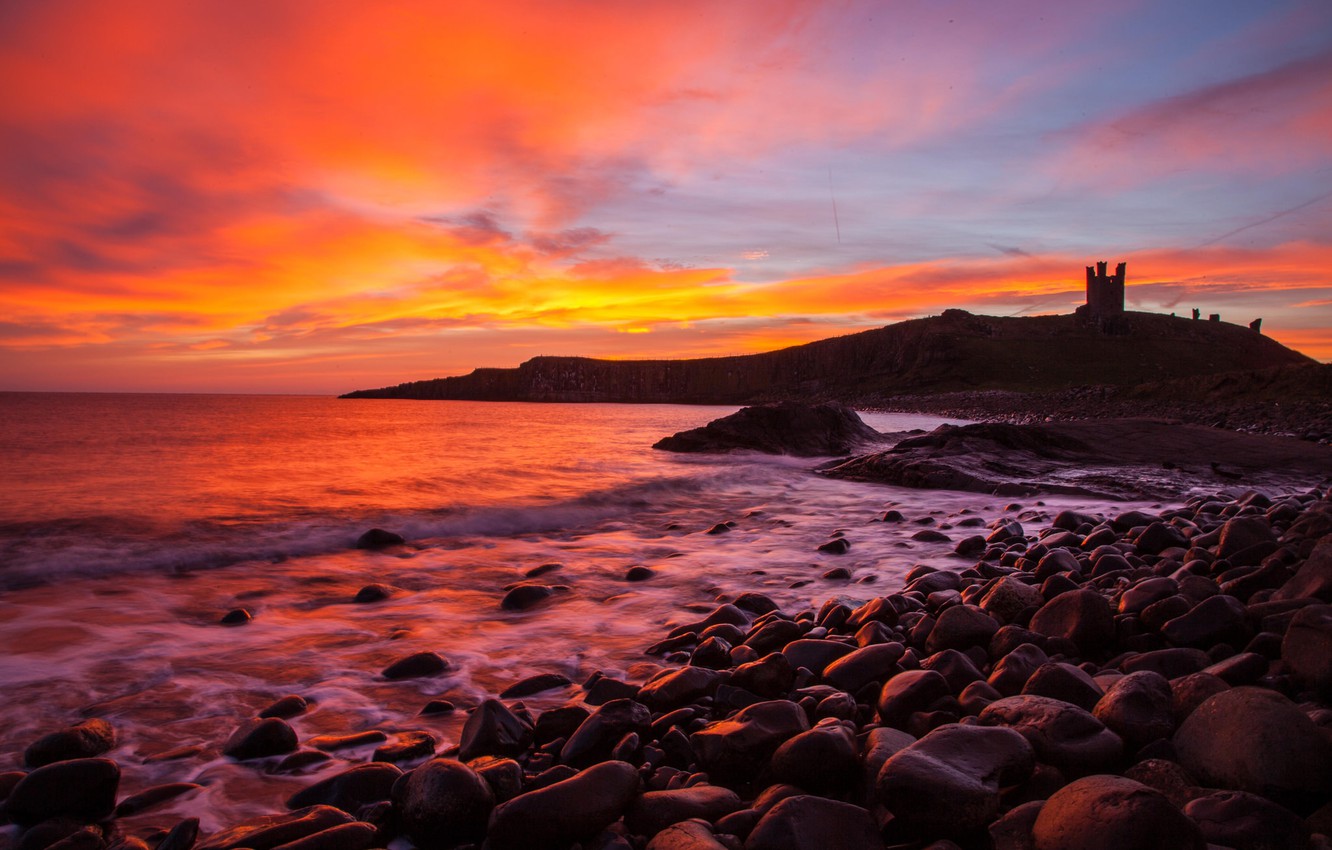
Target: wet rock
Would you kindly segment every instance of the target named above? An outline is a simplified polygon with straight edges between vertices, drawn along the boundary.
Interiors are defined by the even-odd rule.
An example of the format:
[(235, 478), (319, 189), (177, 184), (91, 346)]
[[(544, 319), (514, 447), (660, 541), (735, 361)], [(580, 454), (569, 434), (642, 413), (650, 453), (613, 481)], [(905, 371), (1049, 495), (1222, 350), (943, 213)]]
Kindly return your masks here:
[(1332, 532), (1319, 541), (1303, 564), (1296, 570), (1295, 575), (1276, 591), (1272, 598), (1276, 600), (1289, 600), (1305, 598), (1316, 598), (1325, 602), (1332, 602)]
[(368, 850), (379, 844), (379, 829), (371, 823), (355, 821), (329, 828), (278, 846), (273, 850)]
[(780, 652), (790, 663), (792, 669), (803, 667), (818, 675), (822, 675), (830, 664), (854, 651), (855, 647), (839, 641), (816, 639), (798, 639), (787, 643)]
[(270, 850), (333, 827), (352, 822), (352, 816), (330, 806), (314, 806), (286, 814), (264, 816), (248, 820), (212, 835), (198, 845), (196, 850), (237, 850), (242, 847), (251, 850)]
[(773, 752), (784, 742), (809, 728), (807, 717), (798, 704), (785, 700), (774, 700), (757, 703), (742, 709), (727, 719), (712, 722), (690, 736), (690, 742), (699, 760), (700, 765), (716, 781), (725, 784), (747, 781), (766, 765)]
[(964, 650), (974, 646), (986, 647), (1000, 624), (980, 607), (965, 604), (951, 606), (940, 613), (926, 643), (926, 652), (932, 654), (948, 649)]
[(1210, 657), (1200, 649), (1180, 647), (1149, 651), (1128, 656), (1120, 663), (1120, 669), (1126, 673), (1145, 671), (1155, 672), (1170, 680), (1200, 672), (1212, 663)]
[(1292, 619), (1281, 644), (1281, 659), (1298, 681), (1305, 687), (1316, 692), (1325, 698), (1332, 698), (1332, 605), (1311, 605), (1300, 610)]
[(951, 688), (943, 675), (934, 670), (908, 670), (895, 676), (883, 685), (876, 704), (879, 720), (883, 725), (903, 729), (909, 717), (915, 712), (928, 711), (941, 700), (951, 696)]
[(844, 455), (884, 438), (865, 424), (852, 409), (836, 403), (809, 404), (797, 402), (782, 402), (778, 404), (746, 407), (735, 413), (715, 420), (702, 427), (680, 432), (658, 441), (652, 448), (676, 452), (724, 452), (743, 450), (811, 457)]
[(773, 651), (782, 649), (788, 644), (801, 638), (803, 633), (800, 625), (790, 620), (777, 618), (770, 620), (751, 631), (744, 641), (744, 645), (751, 647), (761, 656)]
[(504, 802), (523, 792), (524, 775), (522, 766), (513, 759), (490, 756), (485, 756), (467, 763), (490, 787), (497, 802)]
[(642, 582), (650, 579), (655, 575), (655, 571), (648, 567), (639, 565), (629, 568), (625, 573), (624, 580), (628, 582)]
[(388, 585), (377, 583), (371, 583), (360, 588), (352, 601), (358, 604), (365, 604), (378, 602), (386, 600), (395, 595), (395, 589)]
[(93, 718), (62, 730), (48, 734), (29, 745), (24, 752), (24, 763), (32, 769), (59, 761), (96, 757), (110, 750), (116, 743), (115, 729), (103, 719)]
[(1154, 521), (1146, 527), (1136, 539), (1134, 543), (1137, 553), (1154, 555), (1170, 548), (1187, 548), (1189, 544), (1187, 539), (1180, 530), (1169, 524), (1159, 521)]
[(1174, 645), (1206, 648), (1224, 642), (1242, 646), (1250, 636), (1246, 623), (1246, 610), (1243, 602), (1233, 596), (1216, 595), (1201, 601), (1186, 613), (1168, 621), (1161, 628), (1161, 634)]
[(15, 850), (104, 850), (107, 846), (107, 839), (102, 828), (98, 826), (81, 824), (75, 821), (64, 819), (45, 822), (25, 831), (17, 841)]
[(577, 767), (584, 767), (607, 759), (618, 742), (628, 734), (644, 734), (650, 726), (651, 712), (646, 705), (630, 699), (616, 699), (601, 705), (580, 724), (561, 749), (559, 761)]
[(1025, 803), (1015, 807), (989, 825), (988, 830), (993, 850), (1034, 850), (1034, 840), (1031, 835), (1035, 822), (1045, 801), (1041, 799)]
[(406, 656), (395, 661), (380, 671), (383, 677), (390, 680), (397, 680), (435, 676), (447, 671), (450, 665), (447, 659), (437, 653), (430, 651), (423, 651)]
[(855, 693), (870, 683), (886, 681), (900, 670), (897, 662), (902, 658), (905, 648), (902, 644), (894, 642), (869, 645), (855, 650), (830, 663), (823, 671), (823, 679), (832, 686), (848, 693)]
[(532, 740), (532, 725), (515, 714), (499, 700), (487, 698), (469, 716), (463, 728), (459, 743), (459, 758), (465, 762), (484, 755), (511, 756), (521, 754)]
[(3, 803), (3, 812), (11, 821), (25, 827), (53, 818), (68, 818), (85, 822), (98, 821), (113, 812), (120, 777), (120, 768), (112, 761), (101, 757), (60, 761), (36, 768), (18, 781)]
[(528, 610), (544, 602), (553, 597), (556, 591), (554, 587), (545, 585), (533, 584), (521, 584), (509, 590), (500, 602), (501, 609), (508, 611), (523, 611)]
[(999, 813), (1001, 787), (1018, 784), (1030, 776), (1036, 764), (1032, 747), (1022, 735), (1008, 728), (967, 725), (948, 725), (937, 728), (887, 760), (876, 779), (877, 800), (916, 835), (964, 836), (984, 829)]
[(499, 695), (501, 699), (515, 699), (533, 695), (545, 691), (564, 687), (572, 684), (571, 680), (562, 674), (550, 673), (545, 673), (532, 676), (515, 683), (504, 690)]
[(486, 845), (491, 850), (562, 850), (575, 842), (595, 835), (622, 816), (636, 797), (639, 789), (639, 773), (632, 765), (618, 761), (607, 761), (584, 770), (572, 778), (523, 794), (497, 806), (491, 816)]
[(294, 729), (282, 719), (274, 717), (268, 718), (252, 718), (245, 721), (234, 731), (223, 746), (223, 754), (239, 761), (244, 761), (284, 754), (296, 750), (298, 743), (297, 735)]
[(876, 850), (883, 846), (877, 827), (867, 810), (851, 804), (808, 795), (798, 795), (785, 798), (769, 809), (758, 822), (745, 841), (744, 850)]
[(1177, 726), (1200, 705), (1212, 696), (1229, 688), (1228, 683), (1211, 674), (1199, 672), (1171, 680), (1172, 702), (1172, 717)]
[(291, 795), (286, 802), (288, 809), (298, 809), (318, 805), (331, 806), (353, 815), (363, 806), (369, 803), (390, 799), (393, 784), (403, 775), (401, 770), (389, 764), (373, 762), (354, 766), (340, 773), (317, 782)]
[(972, 535), (962, 539), (955, 545), (954, 550), (955, 554), (964, 557), (975, 557), (984, 553), (988, 546), (985, 536), (979, 535)]
[(997, 692), (1007, 696), (1018, 695), (1036, 670), (1049, 661), (1048, 655), (1039, 647), (1030, 643), (1023, 643), (1005, 654), (996, 662), (987, 681)]
[(1332, 741), (1299, 707), (1278, 693), (1261, 688), (1243, 687), (1224, 691), (1206, 700), (1183, 721), (1172, 739), (1181, 764), (1207, 786), (1256, 793), (1301, 813), (1326, 801), (1332, 793)]
[(1035, 850), (1191, 850), (1204, 850), (1206, 843), (1198, 827), (1159, 793), (1141, 784), (1122, 777), (1099, 775), (1077, 780), (1052, 795), (1042, 808), (1032, 828)]
[(368, 730), (360, 732), (338, 735), (322, 735), (311, 738), (307, 741), (308, 745), (325, 752), (335, 752), (379, 743), (387, 740), (387, 734), (380, 730)]
[(300, 774), (308, 771), (331, 760), (332, 756), (326, 752), (315, 750), (298, 750), (283, 758), (274, 766), (269, 769), (271, 773), (280, 775), (285, 774)]
[(730, 813), (740, 810), (743, 806), (741, 799), (731, 790), (717, 786), (707, 785), (698, 785), (679, 789), (646, 792), (634, 801), (625, 816), (625, 823), (632, 834), (651, 837), (673, 824), (696, 818), (711, 823)]
[(715, 692), (717, 686), (730, 677), (729, 671), (721, 671), (695, 666), (687, 666), (662, 672), (646, 683), (639, 689), (638, 700), (657, 711), (668, 711), (696, 701)]
[(1154, 603), (1173, 596), (1179, 592), (1179, 585), (1174, 579), (1167, 577), (1157, 577), (1138, 582), (1126, 588), (1120, 597), (1118, 609), (1121, 614), (1138, 614)]
[(636, 685), (603, 675), (598, 671), (584, 683), (583, 688), (585, 692), (584, 701), (589, 705), (598, 706), (617, 699), (636, 699), (640, 688)]
[(421, 710), (419, 714), (423, 716), (449, 714), (455, 711), (456, 707), (451, 701), (439, 699), (435, 699), (428, 702)]
[(125, 798), (116, 807), (113, 815), (117, 818), (124, 818), (149, 809), (162, 803), (201, 789), (203, 786), (196, 783), (178, 782), (152, 786)]
[(237, 608), (229, 611), (219, 619), (219, 623), (223, 625), (233, 626), (244, 625), (253, 620), (253, 615), (249, 610), (242, 608)]
[(833, 554), (838, 555), (845, 554), (850, 551), (851, 547), (850, 541), (844, 538), (835, 538), (817, 546), (817, 551), (828, 554)]
[(494, 795), (489, 785), (471, 768), (453, 759), (440, 758), (429, 761), (413, 770), (393, 787), (392, 796), (404, 833), (422, 850), (451, 847), (480, 839), (485, 835), (488, 820), (494, 807)]
[(1040, 696), (1017, 696), (1004, 698), (989, 705), (979, 714), (979, 723), (990, 726), (1007, 726), (1022, 734), (1032, 746), (1039, 760), (1055, 767), (1068, 776), (1082, 776), (1110, 769), (1117, 765), (1122, 755), (1122, 741), (1090, 713), (1071, 704)]
[(1093, 715), (1121, 738), (1131, 753), (1154, 741), (1170, 737), (1175, 727), (1172, 708), (1172, 692), (1170, 683), (1158, 674), (1144, 671), (1128, 675), (1116, 681), (1094, 707)]
[(1310, 830), (1303, 820), (1287, 809), (1259, 796), (1239, 791), (1218, 791), (1189, 801), (1183, 808), (1183, 813), (1197, 823), (1205, 839), (1210, 843), (1240, 850), (1307, 850), (1310, 845)]
[(779, 781), (796, 785), (812, 793), (821, 794), (842, 791), (854, 786), (858, 779), (860, 760), (855, 736), (852, 730), (836, 721), (822, 721), (812, 729), (795, 735), (780, 745), (771, 758), (772, 775)]
[(1263, 556), (1258, 556), (1256, 560), (1253, 555), (1267, 547), (1269, 552), (1275, 549), (1277, 539), (1266, 519), (1254, 515), (1230, 518), (1221, 528), (1216, 554), (1218, 558), (1222, 558), (1237, 566), (1257, 565)]
[(1089, 711), (1097, 704), (1104, 694), (1101, 688), (1090, 675), (1080, 668), (1066, 662), (1047, 662), (1039, 667), (1025, 683), (1020, 693), (1024, 694), (1047, 697), (1069, 703)]
[(946, 543), (951, 542), (951, 538), (945, 533), (931, 529), (923, 529), (911, 535), (911, 539), (921, 542), (936, 543)]
[(785, 695), (792, 686), (795, 676), (794, 667), (783, 653), (772, 653), (756, 661), (746, 663), (741, 665), (734, 670), (728, 684), (736, 688), (741, 688), (765, 698), (777, 698)]
[(1038, 588), (1026, 583), (1014, 576), (1003, 576), (996, 581), (980, 600), (979, 606), (1001, 624), (1013, 623), (1025, 609), (1042, 606), (1045, 602)]
[(437, 743), (433, 735), (423, 731), (414, 730), (397, 733), (397, 741), (376, 748), (372, 757), (373, 762), (400, 763), (430, 757), (435, 754)]
[(261, 718), (275, 717), (286, 720), (304, 714), (308, 707), (307, 700), (297, 695), (287, 695), (277, 700), (259, 712), (257, 716)]
[(591, 711), (575, 702), (540, 712), (534, 725), (533, 734), (534, 741), (539, 747), (560, 738), (567, 738), (574, 733), (583, 722), (590, 716)]
[(921, 668), (938, 672), (945, 678), (952, 693), (957, 694), (972, 683), (984, 681), (984, 677), (968, 655), (955, 649), (944, 649), (920, 661)]
[(196, 816), (184, 819), (171, 828), (156, 846), (155, 850), (192, 850), (197, 840), (199, 828), (199, 820)]
[(657, 833), (646, 846), (645, 850), (727, 850), (727, 846), (719, 842), (709, 824), (703, 820), (691, 819), (674, 823)]
[(362, 534), (356, 541), (355, 547), (364, 550), (376, 550), (406, 543), (405, 539), (399, 534), (379, 528), (371, 528)]
[(733, 645), (721, 637), (711, 636), (702, 641), (691, 655), (689, 665), (712, 669), (727, 669), (732, 665), (731, 652)]
[(1070, 640), (1084, 652), (1094, 654), (1112, 643), (1115, 636), (1115, 626), (1112, 612), (1107, 601), (1095, 591), (1083, 589), (1060, 594), (1041, 607), (1031, 619), (1030, 629), (1045, 636)]

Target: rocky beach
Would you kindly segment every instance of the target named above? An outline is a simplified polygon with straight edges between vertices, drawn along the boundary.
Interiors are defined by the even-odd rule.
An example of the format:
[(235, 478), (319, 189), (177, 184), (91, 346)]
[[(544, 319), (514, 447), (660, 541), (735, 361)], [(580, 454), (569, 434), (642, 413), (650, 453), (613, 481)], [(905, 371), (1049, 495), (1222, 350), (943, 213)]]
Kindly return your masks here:
[[(822, 519), (826, 534), (800, 571), (765, 554), (755, 523), (781, 534), (782, 517), (751, 510), (688, 531), (688, 539), (748, 551), (748, 577), (667, 588), (673, 613), (653, 637), (642, 629), (619, 636), (632, 663), (542, 663), (539, 651), (475, 679), (462, 700), (419, 696), (458, 672), (444, 625), (413, 623), (403, 634), (430, 628), (437, 649), (401, 650), (358, 677), (310, 680), (306, 690), (274, 691), (309, 661), (271, 646), (253, 659), (271, 683), (231, 698), (172, 746), (136, 739), (117, 719), (149, 699), (165, 730), (176, 723), (169, 680), (116, 700), (66, 700), (85, 717), (64, 727), (31, 723), (12, 770), (0, 775), (5, 845), (20, 850), (367, 850), (375, 847), (727, 850), (1190, 848), (1316, 848), (1332, 846), (1332, 505), (1323, 448), (1294, 440), (1265, 444), (1294, 463), (1285, 481), (1232, 479), (1253, 473), (1241, 444), (1180, 485), (1176, 502), (1066, 506), (1053, 474), (1027, 476), (1023, 495), (1005, 503), (1005, 488), (954, 494), (928, 508), (859, 506)], [(304, 585), (365, 618), (421, 592), (394, 562), (412, 543), (381, 529), (358, 540), (361, 584)], [(578, 574), (550, 563), (527, 568), (488, 599), (465, 602), (531, 623), (528, 640), (564, 640), (541, 632), (540, 620), (583, 603)], [(810, 416), (775, 448), (798, 455), (800, 444), (848, 442), (867, 457), (937, 448), (942, 439), (910, 438), (887, 450), (835, 408)], [(216, 613), (211, 630), (229, 630), (241, 647), (279, 614), (276, 598), (257, 586), (230, 591), (237, 607)], [(669, 560), (621, 572), (622, 595), (602, 595), (601, 608), (667, 581)], [(1074, 449), (1037, 429), (1004, 441), (1008, 447)], [(751, 433), (771, 442), (773, 423), (751, 416)], [(395, 707), (417, 695), (416, 720)], [(730, 448), (746, 429), (722, 424)]]

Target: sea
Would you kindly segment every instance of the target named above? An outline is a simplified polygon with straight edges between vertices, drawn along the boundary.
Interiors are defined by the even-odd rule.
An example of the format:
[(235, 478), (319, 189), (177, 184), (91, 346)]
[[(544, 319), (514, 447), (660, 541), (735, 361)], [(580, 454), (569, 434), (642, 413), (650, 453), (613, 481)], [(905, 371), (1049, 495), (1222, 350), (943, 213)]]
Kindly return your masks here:
[[(835, 598), (853, 605), (898, 589), (913, 566), (965, 569), (952, 543), (1000, 517), (1016, 518), (1033, 533), (1064, 508), (1103, 514), (1149, 506), (1071, 497), (1019, 500), (835, 480), (814, 471), (822, 460), (753, 454), (681, 455), (652, 449), (657, 439), (731, 413), (734, 407), (642, 405), (487, 403), (273, 396), (5, 393), (0, 402), (0, 772), (20, 767), (24, 748), (43, 734), (94, 716), (117, 728), (122, 796), (167, 782), (195, 782), (202, 787), (126, 821), (145, 828), (199, 815), (205, 832), (279, 809), (287, 794), (372, 756), (374, 744), (335, 751), (332, 759), (295, 775), (221, 757), (220, 746), (239, 723), (287, 693), (306, 697), (312, 709), (292, 721), (301, 739), (366, 731), (431, 733), (442, 750), (457, 742), (468, 709), (527, 676), (558, 672), (575, 684), (523, 699), (534, 712), (565, 703), (594, 672), (640, 683), (662, 662), (643, 652), (675, 625), (692, 621), (745, 590), (763, 593), (793, 613)], [(449, 659), (440, 676), (388, 682), (380, 672), (396, 659), (429, 649)], [(506, 589), (525, 580), (556, 588), (548, 602), (524, 612), (501, 609)], [(865, 413), (865, 422), (885, 433), (932, 429), (945, 421), (933, 416)], [(354, 548), (359, 535), (373, 527), (397, 532), (407, 543), (376, 552)], [(366, 604), (352, 601), (371, 582), (395, 588), (389, 600)], [(820, 552), (817, 547), (839, 535), (851, 544), (845, 555)], [(431, 699), (455, 703), (453, 714), (420, 716)], [(220, 624), (236, 608), (253, 615), (243, 626)], [(943, 532), (951, 541), (916, 540), (925, 529)], [(646, 580), (626, 580), (633, 567), (650, 569)], [(905, 522), (881, 522), (889, 509), (901, 512)]]

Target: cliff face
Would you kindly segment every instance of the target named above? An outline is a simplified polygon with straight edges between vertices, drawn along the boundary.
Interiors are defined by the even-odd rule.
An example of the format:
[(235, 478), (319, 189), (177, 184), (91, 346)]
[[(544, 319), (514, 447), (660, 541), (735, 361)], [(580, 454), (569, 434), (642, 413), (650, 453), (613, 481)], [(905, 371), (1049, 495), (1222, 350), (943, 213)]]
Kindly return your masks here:
[(536, 357), (513, 369), (478, 369), (468, 375), (407, 383), (388, 388), (356, 391), (343, 397), (529, 401), (730, 404), (783, 400), (836, 400), (846, 403), (869, 403), (898, 394), (994, 389), (1037, 391), (1092, 384), (1126, 385), (1313, 362), (1246, 327), (1142, 313), (1128, 313), (1127, 334), (1102, 335), (1071, 316), (996, 318), (949, 310), (943, 316), (908, 321), (873, 330), (761, 354), (688, 360), (609, 361), (575, 357)]

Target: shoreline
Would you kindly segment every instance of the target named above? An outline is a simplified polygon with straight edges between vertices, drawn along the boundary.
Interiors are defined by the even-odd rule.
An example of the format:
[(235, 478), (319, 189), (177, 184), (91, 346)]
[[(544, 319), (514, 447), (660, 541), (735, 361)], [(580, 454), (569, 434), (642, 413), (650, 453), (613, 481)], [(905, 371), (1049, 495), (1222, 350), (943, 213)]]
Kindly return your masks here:
[[(1286, 770), (1278, 798), (1228, 803), (1210, 789), (1255, 790), (1188, 748), (1202, 699), (1238, 702), (1221, 713), (1276, 712), (1282, 729), (1257, 721), (1276, 736), (1332, 726), (1325, 669), (1303, 645), (1328, 639), (1315, 615), (1328, 607), (1303, 596), (1277, 598), (1317, 556), (1332, 562), (1332, 500), (1319, 492), (1276, 499), (1199, 497), (1154, 515), (1132, 510), (1103, 522), (1066, 510), (1033, 535), (1010, 511), (956, 543), (974, 565), (960, 570), (917, 567), (898, 589), (853, 608), (837, 602), (785, 612), (760, 592), (739, 593), (665, 634), (654, 648), (665, 669), (636, 683), (595, 674), (581, 685), (533, 677), (479, 703), (454, 746), (441, 751), (405, 727), (372, 744), (391, 748), (373, 761), (317, 771), (318, 784), (292, 798), (299, 811), (238, 832), (219, 832), (198, 845), (202, 850), (295, 845), (294, 850), (367, 850), (402, 834), (426, 847), (451, 834), (462, 847), (488, 834), (491, 847), (668, 846), (666, 839), (749, 848), (923, 846), (939, 839), (970, 848), (1002, 833), (1016, 841), (1048, 832), (1055, 816), (1067, 829), (1128, 830), (1143, 815), (1120, 812), (1109, 823), (1070, 825), (1059, 795), (1116, 793), (1128, 786), (1078, 776), (1130, 776), (1134, 793), (1156, 807), (1146, 825), (1167, 826), (1189, 839), (1230, 820), (1197, 814), (1211, 805), (1300, 836), (1332, 830), (1332, 777), (1299, 779), (1304, 768)], [(10, 818), (29, 826), (24, 847), (52, 846), (30, 836), (54, 815), (74, 818), (60, 844), (189, 850), (189, 789), (171, 783), (118, 800), (124, 817), (101, 827), (118, 797), (119, 769), (96, 752), (102, 729), (51, 732), (83, 758), (35, 769), (83, 779), (48, 810), (12, 771), (0, 783)], [(267, 707), (268, 718), (238, 718), (227, 761), (260, 772), (304, 762), (301, 772), (337, 758), (336, 732), (298, 739), (304, 699)], [(467, 812), (439, 812), (429, 799), (445, 787), (473, 801)], [(923, 782), (940, 800), (973, 799), (962, 816), (910, 795)], [(521, 701), (541, 703), (551, 684), (570, 693), (570, 704), (536, 711)], [(1261, 756), (1279, 771), (1297, 751), (1278, 748)], [(1315, 598), (1328, 601), (1326, 564), (1312, 586)], [(960, 751), (983, 754), (984, 769), (957, 761)], [(817, 843), (783, 844), (775, 836), (794, 831)], [(965, 787), (935, 786), (962, 772)], [(1249, 686), (1279, 697), (1250, 698)]]

